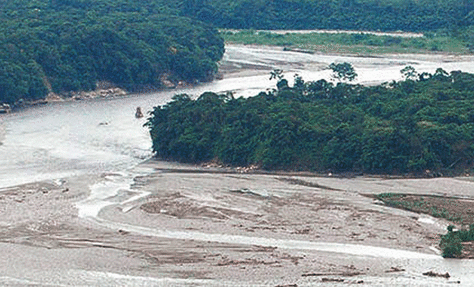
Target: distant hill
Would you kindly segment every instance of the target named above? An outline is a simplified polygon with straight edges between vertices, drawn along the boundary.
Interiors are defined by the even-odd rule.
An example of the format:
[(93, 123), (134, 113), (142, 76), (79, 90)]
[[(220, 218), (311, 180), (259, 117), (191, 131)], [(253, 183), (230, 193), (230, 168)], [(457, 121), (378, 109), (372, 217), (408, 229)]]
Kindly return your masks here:
[(20, 99), (31, 100), (42, 99), (50, 92), (62, 93), (95, 89), (97, 82), (104, 81), (129, 90), (161, 86), (163, 82), (191, 82), (212, 80), (217, 70), (217, 61), (221, 59), (224, 52), (224, 44), (216, 29), (198, 20), (178, 15), (178, 10), (160, 0), (129, 1), (125, 0), (60, 0), (42, 1), (15, 0), (11, 1), (0, 1), (0, 90), (0, 103), (15, 103)]
[(474, 34), (469, 27), (474, 26), (474, 4), (472, 0), (387, 0), (383, 1), (369, 0), (180, 0), (173, 1), (155, 0), (132, 1), (128, 0), (2, 0), (0, 6), (0, 103), (16, 103), (19, 99), (34, 100), (44, 98), (49, 92), (62, 93), (94, 89), (97, 82), (108, 82), (116, 86), (131, 90), (160, 87), (165, 83), (192, 82), (212, 80), (217, 71), (217, 62), (224, 54), (224, 44), (215, 27), (245, 29), (335, 29), (397, 31), (439, 31), (462, 39), (474, 51)]
[(249, 29), (346, 29), (350, 30), (413, 31), (432, 31), (442, 29), (450, 29), (474, 25), (474, 2), (470, 0), (336, 0), (329, 1), (325, 0), (183, 0), (179, 6), (182, 14), (210, 23), (222, 28)]

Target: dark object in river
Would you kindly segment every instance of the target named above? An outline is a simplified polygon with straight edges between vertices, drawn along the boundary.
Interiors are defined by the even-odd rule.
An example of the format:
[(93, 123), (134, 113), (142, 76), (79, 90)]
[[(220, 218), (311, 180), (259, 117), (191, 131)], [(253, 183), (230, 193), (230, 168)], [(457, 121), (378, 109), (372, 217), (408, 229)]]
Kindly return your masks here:
[(447, 272), (444, 274), (440, 273), (436, 273), (432, 271), (427, 271), (429, 272), (422, 273), (422, 275), (433, 277), (442, 277), (448, 279), (450, 278), (450, 274)]
[(137, 107), (136, 110), (135, 117), (138, 118), (142, 118), (143, 116), (143, 114), (140, 107)]

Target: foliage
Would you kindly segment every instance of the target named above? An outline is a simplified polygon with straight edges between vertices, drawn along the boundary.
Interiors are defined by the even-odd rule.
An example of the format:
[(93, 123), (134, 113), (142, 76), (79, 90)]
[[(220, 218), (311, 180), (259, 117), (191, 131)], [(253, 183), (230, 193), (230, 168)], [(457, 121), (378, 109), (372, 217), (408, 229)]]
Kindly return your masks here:
[(164, 78), (177, 82), (182, 80), (190, 82), (211, 80), (217, 70), (217, 61), (221, 59), (224, 51), (223, 41), (214, 28), (201, 22), (177, 15), (179, 11), (163, 0), (148, 0), (136, 2), (123, 0), (65, 0), (39, 1), (14, 0), (0, 2), (0, 85), (0, 102), (14, 103), (20, 99), (33, 100), (43, 98), (49, 92), (64, 92), (94, 89), (98, 81), (105, 81), (130, 90), (151, 87), (160, 87)]
[(474, 224), (470, 225), (468, 230), (462, 229), (454, 232), (454, 226), (452, 225), (448, 226), (447, 230), (449, 230), (447, 234), (441, 236), (440, 245), (442, 249), (442, 256), (445, 258), (452, 258), (459, 257), (461, 254), (463, 249), (462, 242), (474, 241)]
[(251, 29), (332, 29), (382, 31), (435, 31), (441, 29), (450, 30), (454, 28), (474, 26), (474, 4), (470, 1), (440, 0), (387, 0), (383, 1), (367, 0), (335, 0), (331, 1), (319, 0), (283, 0), (275, 1), (253, 0), (181, 0), (180, 11), (183, 15), (194, 17), (202, 21), (211, 22), (220, 28)]
[(405, 80), (416, 80), (418, 77), (419, 76), (414, 67), (410, 66), (407, 66), (400, 71), (402, 75)]
[(333, 72), (333, 73), (332, 77), (338, 80), (339, 81), (353, 81), (358, 76), (353, 67), (351, 63), (345, 62), (341, 63), (332, 63), (328, 66)]
[(454, 230), (455, 225), (449, 225), (447, 228), (448, 233), (440, 236), (440, 240), (439, 244), (442, 250), (442, 256), (446, 258), (456, 258), (463, 257), (463, 251), (464, 249), (463, 242), (474, 241), (474, 224), (472, 224), (472, 217), (467, 219), (466, 213), (469, 214), (469, 211), (465, 211), (461, 203), (462, 199), (456, 198), (449, 198), (431, 195), (425, 195), (423, 196), (417, 195), (390, 193), (375, 194), (375, 198), (383, 201), (386, 205), (416, 212), (428, 214), (435, 217), (441, 217), (447, 219), (452, 222), (456, 220), (458, 224), (465, 226), (469, 223), (469, 229)]
[(229, 165), (244, 166), (255, 164), (266, 169), (329, 171), (355, 171), (373, 173), (423, 173), (427, 170), (449, 172), (472, 168), (474, 163), (474, 114), (470, 108), (474, 103), (474, 75), (457, 71), (448, 74), (439, 68), (436, 73), (421, 75), (415, 80), (408, 80), (369, 87), (344, 83), (333, 84), (324, 80), (306, 82), (298, 76), (292, 88), (285, 79), (280, 79), (276, 90), (264, 92), (249, 98), (234, 98), (229, 95), (206, 94), (193, 101), (190, 96), (182, 95), (166, 105), (155, 108), (148, 122), (153, 142), (153, 149), (158, 157), (189, 162), (217, 160)]
[(440, 51), (454, 53), (469, 53), (468, 45), (471, 44), (474, 48), (474, 36), (470, 38), (467, 34), (460, 37), (448, 36), (452, 33), (437, 33), (425, 32), (423, 37), (405, 37), (394, 35), (376, 35), (365, 32), (355, 33), (326, 33), (314, 32), (310, 33), (288, 32), (283, 34), (278, 32), (270, 31), (240, 30), (242, 31), (228, 30), (223, 30), (221, 33), (227, 43), (285, 46), (286, 50), (315, 51), (313, 50), (329, 53), (352, 53), (365, 55), (375, 53), (375, 54), (388, 53), (429, 53)]
[(405, 195), (406, 194), (385, 193), (374, 196), (378, 199), (384, 202), (388, 206), (431, 215), (431, 216), (439, 218), (444, 218), (450, 221), (455, 222), (461, 222), (467, 218), (463, 218), (463, 216), (459, 214), (454, 211), (449, 209), (450, 200), (444, 199), (442, 204), (438, 205), (431, 200), (425, 200), (424, 196), (420, 197)]
[(452, 231), (454, 226), (450, 225), (449, 227), (448, 225), (448, 233), (444, 235), (441, 236), (440, 245), (442, 249), (442, 256), (445, 258), (453, 258), (458, 257), (461, 255), (463, 247), (461, 243), (461, 239), (459, 238), (459, 234), (460, 233)]

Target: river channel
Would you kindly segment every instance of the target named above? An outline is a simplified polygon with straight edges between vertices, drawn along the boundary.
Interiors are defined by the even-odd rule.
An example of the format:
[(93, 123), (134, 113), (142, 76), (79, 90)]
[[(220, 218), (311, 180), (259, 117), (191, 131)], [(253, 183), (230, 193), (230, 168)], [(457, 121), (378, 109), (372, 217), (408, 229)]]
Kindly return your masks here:
[[(424, 181), (388, 181), (368, 179), (346, 181), (330, 178), (297, 178), (308, 182), (321, 183), (337, 191), (310, 188), (293, 184), (286, 178), (258, 175), (229, 174), (217, 169), (205, 169), (172, 163), (146, 162), (151, 156), (151, 143), (145, 123), (147, 118), (137, 119), (133, 115), (138, 105), (145, 112), (170, 101), (174, 94), (185, 93), (196, 96), (205, 91), (232, 92), (236, 96), (248, 97), (274, 87), (276, 83), (268, 79), (270, 71), (281, 68), (290, 81), (296, 73), (308, 81), (330, 78), (329, 64), (333, 62), (351, 62), (359, 75), (356, 82), (367, 85), (401, 79), (400, 70), (409, 64), (419, 72), (434, 73), (438, 67), (448, 71), (459, 70), (474, 73), (474, 57), (451, 55), (384, 55), (380, 56), (342, 55), (337, 53), (311, 54), (284, 51), (280, 48), (233, 45), (228, 45), (220, 67), (223, 79), (192, 87), (113, 98), (51, 103), (0, 116), (0, 203), (5, 216), (0, 219), (0, 250), (9, 253), (0, 263), (0, 284), (15, 286), (115, 286), (119, 285), (148, 286), (275, 286), (283, 284), (306, 286), (325, 285), (324, 281), (311, 266), (319, 266), (331, 284), (408, 285), (430, 286), (474, 282), (474, 261), (443, 260), (436, 249), (436, 241), (428, 235), (445, 230), (446, 222), (384, 207), (358, 195), (363, 192), (375, 193), (391, 189), (399, 191), (410, 190), (434, 193), (456, 192), (461, 195), (474, 197), (474, 184), (468, 180), (446, 179), (442, 182)], [(319, 205), (326, 215), (334, 215), (333, 221), (302, 222), (303, 210), (316, 217), (317, 213), (311, 206), (300, 206), (299, 198)], [(376, 220), (387, 225), (380, 239), (368, 236), (360, 240), (358, 230), (368, 221), (377, 226)], [(175, 251), (173, 260), (165, 260), (150, 270), (144, 262), (157, 252), (156, 261), (171, 255), (151, 249), (158, 242)], [(138, 206), (149, 201), (150, 196), (160, 199), (158, 216), (143, 213)], [(287, 212), (293, 217), (277, 223), (267, 223), (276, 218), (282, 204), (295, 207)], [(391, 217), (412, 220), (406, 224), (426, 231), (413, 235)], [(429, 270), (451, 273), (452, 279), (429, 278), (420, 274)], [(349, 226), (352, 236), (337, 230), (350, 218), (357, 218)], [(38, 210), (38, 223), (34, 219), (36, 204), (46, 207), (43, 212)], [(127, 237), (127, 244), (116, 238), (117, 232)], [(39, 190), (50, 199), (40, 199), (35, 190)], [(182, 252), (196, 253), (192, 260), (184, 256)], [(423, 242), (412, 243), (421, 234), (426, 237)], [(53, 199), (58, 201), (58, 216), (54, 208)], [(210, 262), (209, 253), (221, 259)], [(315, 227), (328, 230), (316, 235)], [(299, 224), (307, 224), (309, 228), (296, 229)], [(176, 247), (172, 242), (180, 242), (184, 247)], [(400, 273), (391, 267), (407, 270)], [(250, 256), (238, 257), (247, 251)], [(210, 271), (209, 266), (219, 266)], [(397, 235), (397, 243), (391, 243)], [(339, 213), (337, 207), (344, 206)]]

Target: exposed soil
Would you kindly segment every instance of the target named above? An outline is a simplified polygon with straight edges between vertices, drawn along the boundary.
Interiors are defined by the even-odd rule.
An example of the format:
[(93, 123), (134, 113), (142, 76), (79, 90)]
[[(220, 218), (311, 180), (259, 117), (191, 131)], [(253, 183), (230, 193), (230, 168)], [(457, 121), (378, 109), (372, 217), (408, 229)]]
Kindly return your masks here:
[(430, 215), (434, 217), (444, 218), (458, 225), (462, 225), (467, 226), (474, 223), (474, 200), (447, 196), (422, 195), (404, 194), (394, 194), (390, 196), (383, 196), (383, 194), (374, 197), (383, 201), (388, 205), (394, 207)]
[[(336, 283), (377, 285), (395, 283), (408, 274), (415, 277), (410, 283), (429, 280), (434, 283), (446, 279), (421, 275), (431, 268), (435, 274), (452, 274), (453, 280), (460, 280), (458, 270), (444, 267), (422, 266), (404, 259), (352, 256), (344, 250), (335, 252), (320, 250), (287, 248), (270, 244), (231, 242), (219, 242), (215, 236), (253, 238), (259, 242), (266, 239), (277, 242), (326, 243), (347, 244), (363, 248), (369, 246), (404, 250), (436, 257), (432, 249), (445, 227), (437, 224), (423, 223), (412, 213), (384, 206), (345, 187), (347, 181), (353, 189), (369, 190), (371, 186), (378, 194), (391, 185), (409, 190), (418, 180), (392, 180), (369, 178), (337, 178), (272, 174), (252, 174), (225, 172), (183, 166), (179, 169), (161, 168), (161, 163), (152, 162), (156, 172), (147, 176), (135, 178), (130, 195), (144, 189), (151, 195), (133, 203), (119, 204), (126, 199), (124, 193), (108, 199), (118, 203), (104, 208), (99, 215), (99, 220), (85, 220), (78, 218), (73, 204), (87, 197), (88, 184), (92, 181), (119, 178), (119, 174), (92, 179), (70, 179), (63, 181), (31, 184), (0, 190), (0, 205), (4, 220), (0, 234), (0, 250), (15, 250), (15, 264), (11, 266), (5, 263), (0, 271), (12, 277), (29, 279), (31, 284), (50, 282), (45, 279), (36, 279), (38, 275), (25, 267), (32, 264), (51, 265), (59, 272), (52, 283), (84, 284), (84, 281), (71, 281), (62, 275), (64, 270), (93, 270), (153, 278), (184, 278), (188, 280), (212, 280), (218, 286), (239, 282), (240, 286), (307, 286)], [(190, 233), (209, 234), (209, 240), (150, 236), (128, 229), (130, 225), (185, 234)], [(470, 202), (453, 197), (452, 204)], [(443, 199), (425, 196), (425, 201)], [(15, 274), (16, 270), (28, 270), (23, 274)], [(114, 222), (113, 227), (100, 224)], [(213, 286), (204, 282), (202, 286)], [(464, 181), (455, 182), (466, 185)]]
[[(456, 197), (444, 196), (423, 195), (403, 194), (388, 194), (370, 195), (369, 196), (383, 201), (386, 205), (407, 210), (430, 215), (430, 216), (447, 219), (460, 228), (467, 228), (469, 225), (474, 224), (474, 200)], [(474, 242), (463, 242), (463, 252), (460, 258), (474, 258)]]

